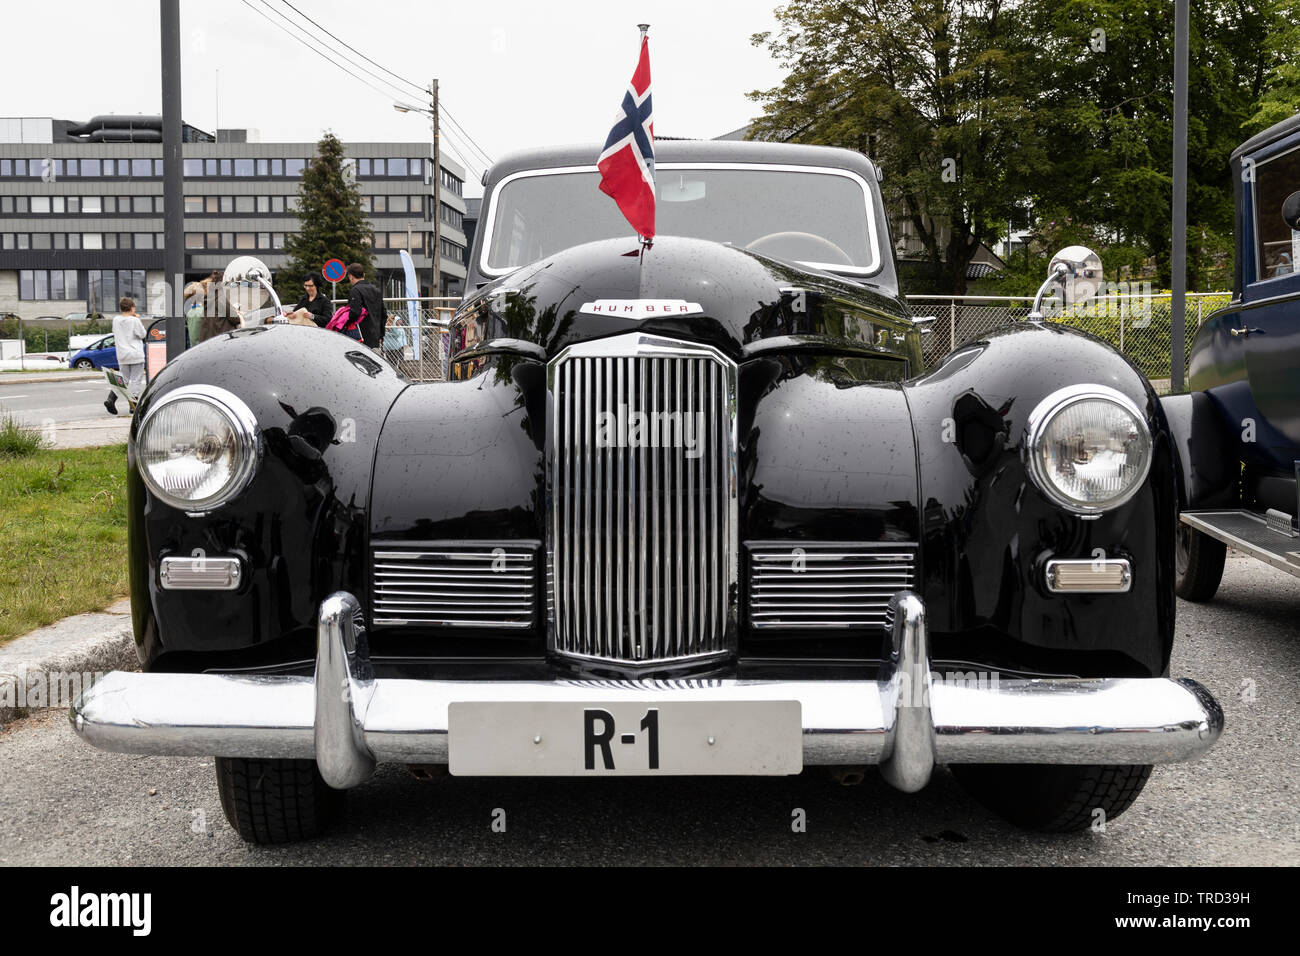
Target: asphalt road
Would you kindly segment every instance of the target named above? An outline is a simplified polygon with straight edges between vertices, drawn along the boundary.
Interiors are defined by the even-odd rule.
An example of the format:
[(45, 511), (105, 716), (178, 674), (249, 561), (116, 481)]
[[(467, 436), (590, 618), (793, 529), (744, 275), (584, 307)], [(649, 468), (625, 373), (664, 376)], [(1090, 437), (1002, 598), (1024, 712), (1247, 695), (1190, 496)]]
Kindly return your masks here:
[[(1300, 865), (1300, 581), (1241, 557), (1231, 560), (1219, 596), (1209, 605), (1180, 604), (1174, 674), (1196, 677), (1216, 695), (1227, 713), (1227, 728), (1217, 748), (1199, 762), (1158, 767), (1138, 804), (1101, 831), (1060, 837), (1027, 834), (1008, 826), (976, 805), (943, 770), (920, 795), (892, 791), (873, 771), (859, 787), (840, 787), (816, 769), (794, 778), (653, 780), (415, 779), (398, 767), (382, 767), (376, 777), (348, 795), (347, 818), (318, 841), (282, 848), (247, 847), (220, 814), (210, 759), (136, 757), (98, 752), (77, 742), (63, 712), (43, 712), (0, 732), (0, 864), (140, 865), (145, 864), (503, 864), (578, 863), (600, 865), (711, 864), (1199, 865)], [(805, 811), (807, 832), (791, 832), (792, 812)], [(493, 814), (505, 811), (505, 832), (492, 831)]]
[(0, 420), (10, 414), (21, 424), (41, 430), (56, 447), (125, 442), (130, 417), (124, 402), (118, 401), (119, 412), (116, 417), (108, 414), (103, 403), (109, 392), (100, 372), (98, 378), (91, 379), (76, 377), (69, 380), (9, 382), (0, 374)]
[(93, 418), (110, 418), (102, 404), (109, 391), (100, 374), (99, 380), (78, 378), (70, 381), (46, 381), (9, 384), (0, 379), (0, 415), (10, 411), (23, 425), (40, 426), (49, 420), (56, 423)]

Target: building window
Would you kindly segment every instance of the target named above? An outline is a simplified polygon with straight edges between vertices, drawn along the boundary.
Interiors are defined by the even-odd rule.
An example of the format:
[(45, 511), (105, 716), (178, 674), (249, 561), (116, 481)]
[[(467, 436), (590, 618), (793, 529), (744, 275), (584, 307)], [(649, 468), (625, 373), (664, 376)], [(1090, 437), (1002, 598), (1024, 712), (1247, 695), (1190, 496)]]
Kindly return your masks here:
[(91, 305), (105, 312), (117, 312), (119, 298), (126, 296), (133, 298), (139, 307), (143, 307), (147, 300), (146, 291), (146, 270), (128, 270), (88, 270), (88, 292)]
[(52, 248), (51, 234), (47, 233), (32, 233), (32, 244), (31, 248), (34, 250), (48, 250)]
[(256, 196), (256, 213), (270, 213), (270, 196)]
[(285, 196), (271, 196), (271, 209), (272, 213), (283, 213), (285, 210)]
[(0, 159), (0, 177), (13, 177), (13, 161), (9, 159)]
[(299, 207), (299, 197), (296, 195), (285, 197), (285, 206), (286, 212), (296, 213)]
[(66, 205), (67, 213), (72, 214), (79, 214), (81, 211), (81, 203), (82, 197), (76, 196), (70, 196), (66, 198)]
[(359, 204), (360, 210), (364, 213), (368, 213), (372, 211), (371, 197), (367, 195), (361, 195)]
[(270, 161), (271, 176), (284, 176), (284, 160), (276, 158)]
[(404, 158), (388, 159), (388, 176), (407, 176), (407, 160)]
[(17, 177), (26, 177), (27, 173), (27, 160), (23, 159), (14, 159), (14, 175)]
[(375, 213), (386, 213), (388, 210), (388, 197), (383, 195), (376, 195), (371, 198), (371, 211)]
[(68, 249), (77, 250), (81, 248), (81, 241), (82, 237), (80, 233), (68, 233)]
[(233, 164), (234, 166), (234, 175), (238, 177), (249, 177), (254, 175), (255, 171), (255, 161), (252, 159), (236, 159)]
[(442, 221), (457, 229), (463, 229), (463, 213), (446, 204), (440, 204)]
[(256, 175), (259, 177), (266, 177), (269, 173), (269, 163), (267, 159), (258, 159), (256, 162)]
[(216, 159), (204, 159), (204, 175), (209, 177), (218, 175), (218, 164)]
[(198, 196), (186, 196), (184, 202), (184, 211), (186, 216), (195, 215), (199, 215), (203, 213), (204, 197)]
[(235, 196), (234, 199), (234, 211), (238, 214), (253, 214), (255, 207), (254, 196)]
[(14, 202), (12, 196), (2, 196), (0, 199), (0, 214), (13, 214), (14, 210)]
[(410, 251), (415, 252), (424, 250), (424, 232), (413, 232), (411, 235), (411, 244)]
[(146, 250), (154, 248), (153, 233), (137, 233), (133, 235), (133, 244), (135, 249), (140, 250)]
[(209, 249), (219, 249), (221, 244), (219, 234), (215, 232), (205, 233), (205, 246)]
[(82, 214), (98, 214), (102, 213), (102, 206), (101, 197), (97, 196), (86, 196), (81, 199)]
[(184, 159), (182, 164), (183, 168), (183, 176), (193, 178), (202, 177), (203, 173), (203, 161), (199, 159)]
[(231, 159), (220, 159), (219, 162), (220, 176), (229, 177), (233, 175), (233, 163)]
[(285, 175), (296, 178), (301, 177), (306, 165), (306, 161), (302, 159), (287, 159), (285, 162)]
[(137, 196), (132, 198), (132, 211), (137, 214), (151, 214), (154, 212), (153, 203), (153, 197), (149, 196)]
[(377, 249), (387, 249), (387, 233), (376, 233), (372, 235), (372, 248)]
[(24, 215), (28, 213), (28, 197), (24, 196), (19, 196), (14, 199), (16, 212), (21, 215)]
[(127, 196), (119, 196), (117, 199), (118, 212), (125, 215), (131, 211), (131, 197)]
[(30, 249), (30, 235), (26, 233), (16, 233), (16, 248), (19, 250), (25, 250)]
[(15, 236), (11, 233), (0, 234), (0, 249), (11, 250), (14, 248)]
[(63, 233), (52, 233), (53, 244), (53, 248), (57, 250), (67, 249), (67, 234)]
[(257, 247), (260, 249), (269, 249), (271, 246), (271, 237), (269, 232), (259, 232), (257, 235)]
[(272, 248), (278, 250), (284, 248), (285, 242), (285, 233), (281, 232), (272, 233)]
[(367, 158), (362, 158), (357, 160), (357, 173), (358, 177), (369, 177), (371, 174), (371, 161)]
[(220, 248), (225, 249), (235, 249), (234, 237), (234, 233), (226, 232), (221, 234), (221, 239)]
[(102, 234), (98, 233), (83, 233), (81, 237), (82, 241), (82, 248), (89, 250), (99, 250), (103, 248), (103, 243)]
[(104, 214), (115, 214), (117, 210), (116, 196), (106, 196), (102, 198), (102, 206)]
[(48, 214), (50, 211), (50, 198), (42, 196), (34, 196), (30, 198), (30, 210), (31, 214)]
[(131, 175), (135, 177), (150, 177), (153, 173), (153, 161), (150, 159), (133, 159), (131, 162)]
[(78, 273), (74, 270), (21, 270), (19, 276), (19, 298), (23, 300), (74, 300), (79, 298)]
[(251, 250), (256, 248), (254, 234), (242, 232), (235, 235), (235, 248), (239, 250)]

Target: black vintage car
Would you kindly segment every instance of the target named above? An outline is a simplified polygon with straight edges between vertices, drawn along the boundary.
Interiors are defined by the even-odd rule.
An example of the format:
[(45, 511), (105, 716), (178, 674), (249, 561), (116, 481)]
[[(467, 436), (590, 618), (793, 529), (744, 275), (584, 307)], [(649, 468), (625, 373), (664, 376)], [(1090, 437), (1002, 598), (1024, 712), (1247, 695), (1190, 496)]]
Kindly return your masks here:
[(1300, 113), (1248, 139), (1231, 157), (1236, 199), (1234, 296), (1229, 305), (1209, 316), (1198, 331), (1189, 356), (1191, 394), (1165, 399), (1166, 411), (1180, 447), (1180, 493), (1183, 507), (1178, 540), (1178, 594), (1190, 600), (1209, 601), (1219, 587), (1227, 545), (1294, 575), (1300, 576), (1300, 480)]
[(1080, 830), (1130, 806), (1156, 763), (1193, 758), (1211, 747), (1223, 727), (1220, 707), (1195, 681), (1167, 678), (1174, 632), (1175, 452), (1161, 406), (1145, 379), (1103, 343), (1061, 327), (1027, 321), (953, 352), (928, 374), (921, 367), (921, 327), (900, 295), (875, 165), (861, 154), (828, 148), (725, 142), (664, 142), (657, 152), (659, 237), (643, 245), (598, 188), (594, 147), (520, 153), (490, 168), (464, 301), (454, 319), (451, 381), (409, 385), (375, 354), (342, 336), (281, 324), (226, 333), (166, 366), (143, 395), (129, 444), (131, 594), (142, 673), (107, 675), (70, 712), (77, 733), (97, 747), (132, 753), (214, 755), (223, 808), (242, 837), (268, 843), (312, 835), (377, 762), (448, 766), (452, 775), (764, 775), (824, 764), (849, 781), (873, 763), (902, 791), (924, 788), (937, 764), (949, 765), (979, 799), (1024, 827)]

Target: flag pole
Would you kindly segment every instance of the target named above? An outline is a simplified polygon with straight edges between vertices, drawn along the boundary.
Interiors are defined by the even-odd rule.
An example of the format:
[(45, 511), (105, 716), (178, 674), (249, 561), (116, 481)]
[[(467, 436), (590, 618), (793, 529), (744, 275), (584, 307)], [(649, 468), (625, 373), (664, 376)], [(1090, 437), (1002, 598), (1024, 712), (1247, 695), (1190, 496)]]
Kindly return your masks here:
[[(644, 42), (647, 36), (650, 24), (646, 23), (642, 23), (637, 25), (640, 32), (642, 42)], [(651, 240), (644, 236), (640, 236), (642, 253), (651, 246)]]

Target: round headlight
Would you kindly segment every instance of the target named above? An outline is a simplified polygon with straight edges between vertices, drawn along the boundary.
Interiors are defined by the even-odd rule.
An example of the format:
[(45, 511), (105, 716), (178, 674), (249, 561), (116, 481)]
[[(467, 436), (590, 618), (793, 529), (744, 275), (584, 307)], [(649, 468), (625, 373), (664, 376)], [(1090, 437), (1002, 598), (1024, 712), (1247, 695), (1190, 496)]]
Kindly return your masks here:
[(208, 511), (225, 503), (241, 491), (256, 470), (259, 450), (259, 434), (255, 417), (245, 404), (226, 390), (210, 386), (188, 386), (175, 389), (153, 404), (140, 425), (135, 442), (141, 476), (152, 493), (171, 506), (191, 513)]
[(1055, 503), (1078, 514), (1095, 515), (1114, 508), (1129, 500), (1144, 483), (1151, 464), (1151, 437), (1142, 414), (1133, 402), (1117, 390), (1102, 385), (1080, 385), (1057, 390), (1038, 404), (1029, 417), (1027, 449), (1029, 472), (1036, 485)]

